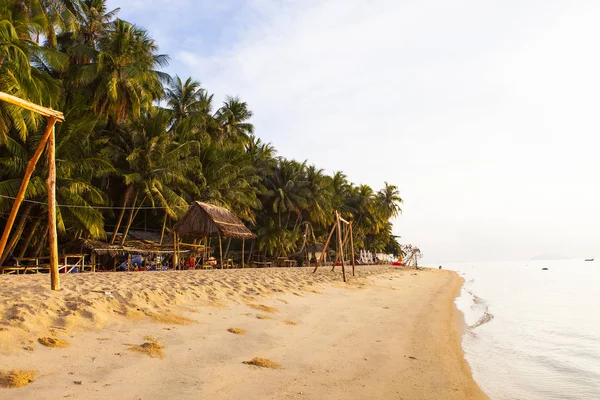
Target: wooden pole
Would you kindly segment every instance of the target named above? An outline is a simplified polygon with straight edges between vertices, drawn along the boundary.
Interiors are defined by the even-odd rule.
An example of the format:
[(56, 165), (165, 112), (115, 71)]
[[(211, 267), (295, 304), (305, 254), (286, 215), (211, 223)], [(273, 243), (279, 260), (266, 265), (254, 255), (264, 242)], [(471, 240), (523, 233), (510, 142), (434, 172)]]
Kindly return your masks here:
[(24, 196), (32, 174), (49, 138), (54, 132), (54, 124), (56, 123), (56, 119), (52, 118), (48, 118), (46, 129), (43, 135), (36, 151), (28, 163), (25, 174), (22, 180), (21, 185), (15, 199), (1, 238), (0, 239), (0, 255), (3, 254), (13, 225)]
[(340, 218), (338, 213), (336, 211), (336, 218), (338, 231), (337, 233), (338, 243), (338, 247), (340, 252), (339, 256), (340, 256), (342, 270), (343, 274), (343, 278), (344, 282), (346, 282), (345, 269), (344, 262), (343, 247), (340, 223)]
[(12, 104), (19, 106), (26, 109), (37, 113), (49, 119), (47, 120), (52, 119), (60, 121), (64, 121), (64, 116), (61, 112), (35, 104), (0, 91), (0, 101), (5, 101)]
[(241, 262), (242, 268), (246, 267), (245, 266), (245, 239), (242, 239), (242, 245)]
[[(348, 228), (347, 228), (345, 233), (344, 238), (342, 242), (342, 254), (344, 251), (344, 249), (346, 245), (349, 233), (350, 232)], [(337, 261), (339, 257), (339, 255), (336, 255), (336, 262), (335, 261), (332, 269), (332, 273), (334, 271), (335, 265)], [(341, 218), (340, 219), (341, 221), (345, 221)]]
[(352, 260), (352, 275), (355, 276), (355, 257), (353, 239), (353, 224), (351, 221), (349, 225), (350, 235), (351, 254)]
[(317, 259), (315, 268), (313, 271), (314, 274), (316, 272), (318, 267), (319, 267), (319, 263), (321, 259), (321, 258), (325, 259), (326, 252), (332, 236), (336, 228), (336, 224), (334, 224), (331, 231), (330, 232), (327, 240), (324, 247), (323, 252), (319, 258)]
[(173, 232), (173, 245), (174, 249), (173, 254), (173, 268), (176, 269), (177, 269), (178, 260), (177, 247), (177, 232)]
[(127, 269), (128, 273), (130, 271), (131, 263), (131, 253), (128, 253), (127, 262)]
[(223, 268), (223, 258), (222, 245), (222, 241), (220, 231), (218, 236), (219, 240), (219, 244), (220, 260), (220, 264), (222, 270)]
[(55, 130), (54, 125), (56, 120), (49, 117), (47, 124), (51, 126), (51, 132), (48, 139), (48, 177), (47, 181), (48, 203), (48, 238), (50, 262), (51, 289), (59, 292), (60, 288), (58, 265), (58, 249), (57, 238), (56, 215), (56, 179), (55, 156)]
[(90, 258), (91, 258), (91, 268), (92, 272), (96, 272), (96, 253), (92, 251)]

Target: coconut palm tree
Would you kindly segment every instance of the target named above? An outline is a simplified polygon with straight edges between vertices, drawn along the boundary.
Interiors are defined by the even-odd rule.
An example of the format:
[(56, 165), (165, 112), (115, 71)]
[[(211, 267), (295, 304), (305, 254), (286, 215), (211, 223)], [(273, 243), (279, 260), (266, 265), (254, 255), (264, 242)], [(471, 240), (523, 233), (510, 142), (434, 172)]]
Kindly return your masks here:
[(375, 202), (377, 208), (381, 214), (383, 219), (387, 220), (390, 218), (394, 218), (398, 216), (402, 211), (400, 206), (403, 202), (398, 189), (397, 186), (388, 184), (386, 181), (384, 188), (379, 191), (376, 195)]
[(171, 79), (165, 74), (155, 69), (166, 66), (169, 60), (167, 56), (156, 54), (158, 47), (145, 30), (133, 24), (117, 19), (114, 24), (114, 28), (105, 36), (100, 38), (98, 44), (99, 52), (94, 62), (88, 65), (83, 65), (78, 69), (77, 78), (80, 86), (91, 85), (93, 89), (93, 101), (94, 111), (109, 118), (109, 124), (113, 125), (131, 119), (139, 118), (143, 109), (149, 109), (153, 101), (163, 96), (162, 82), (167, 82)]
[(254, 133), (254, 127), (251, 123), (247, 122), (254, 114), (250, 111), (246, 102), (242, 102), (238, 97), (227, 96), (222, 106), (217, 112), (215, 116), (221, 131), (221, 140), (227, 140), (236, 143), (246, 143)]
[(171, 116), (164, 110), (154, 108), (136, 120), (128, 123), (121, 127), (119, 134), (112, 137), (104, 152), (119, 167), (125, 188), (125, 194), (120, 216), (112, 238), (114, 242), (127, 206), (131, 207), (126, 228), (122, 238), (123, 243), (126, 239), (127, 234), (138, 209), (146, 204), (152, 207), (159, 207), (172, 218), (176, 218), (184, 212), (188, 203), (186, 194), (198, 193), (198, 189), (189, 177), (189, 172), (198, 167), (198, 159), (188, 156), (195, 145), (194, 142), (178, 143), (167, 133)]

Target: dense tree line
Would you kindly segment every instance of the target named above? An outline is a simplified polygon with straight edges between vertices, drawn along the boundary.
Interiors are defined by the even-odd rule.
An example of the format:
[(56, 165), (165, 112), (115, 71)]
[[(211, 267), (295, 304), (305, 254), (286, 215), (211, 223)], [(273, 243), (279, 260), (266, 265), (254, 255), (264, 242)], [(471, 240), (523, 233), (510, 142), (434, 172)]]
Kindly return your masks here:
[[(241, 217), (258, 236), (259, 250), (268, 256), (281, 256), (297, 251), (302, 242), (303, 227), (308, 221), (321, 243), (334, 220), (334, 209), (354, 221), (355, 243), (359, 248), (397, 253), (400, 247), (392, 234), (390, 219), (399, 214), (401, 200), (397, 187), (386, 183), (383, 189), (375, 191), (369, 186), (352, 184), (341, 171), (330, 175), (315, 166), (277, 156), (275, 148), (255, 135), (248, 104), (236, 97), (227, 97), (221, 104), (193, 78), (171, 77), (160, 70), (170, 62), (168, 56), (159, 53), (157, 44), (142, 27), (117, 18), (118, 9), (108, 10), (104, 0), (0, 0), (0, 91), (62, 111), (67, 121), (57, 125), (56, 137), (58, 221), (60, 240), (64, 242), (80, 237), (115, 240), (108, 232), (119, 232), (126, 236), (131, 227), (161, 228), (165, 221), (168, 226), (184, 213), (190, 201), (200, 200), (227, 207)], [(32, 113), (0, 102), (0, 216), (5, 219), (16, 194), (28, 160), (39, 142), (45, 121)], [(33, 176), (4, 257), (44, 254), (46, 236), (45, 181), (47, 167), (42, 158)]]

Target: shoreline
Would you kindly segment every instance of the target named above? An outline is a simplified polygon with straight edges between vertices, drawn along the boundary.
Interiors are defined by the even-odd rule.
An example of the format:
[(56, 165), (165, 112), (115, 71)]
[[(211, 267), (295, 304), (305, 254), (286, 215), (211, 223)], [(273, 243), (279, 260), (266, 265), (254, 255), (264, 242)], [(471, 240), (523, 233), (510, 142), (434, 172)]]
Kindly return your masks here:
[[(38, 375), (34, 383), (19, 389), (0, 389), (0, 393), (42, 399), (69, 396), (76, 398), (152, 398), (168, 396), (175, 398), (325, 398), (487, 399), (473, 379), (461, 345), (464, 317), (454, 302), (464, 281), (453, 271), (403, 269), (384, 267), (360, 267), (348, 286), (342, 283), (340, 270), (333, 274), (324, 267), (314, 275), (303, 269), (245, 270), (151, 274), (107, 274), (87, 275), (66, 280), (65, 291), (54, 295), (34, 285), (2, 280), (0, 313), (4, 330), (0, 331), (0, 339), (12, 339), (10, 348), (4, 348), (0, 369), (38, 369)], [(44, 299), (48, 308), (67, 303), (74, 309), (45, 320), (43, 308), (24, 307), (31, 315), (30, 321), (6, 320), (7, 312), (28, 300)], [(71, 342), (65, 349), (45, 348), (22, 335), (25, 328), (33, 335), (47, 334)], [(129, 350), (149, 339), (164, 345), (164, 358), (153, 358)], [(281, 369), (271, 370), (242, 364), (254, 357), (264, 357), (281, 364)], [(162, 316), (178, 316), (185, 319), (152, 320), (150, 310)], [(42, 323), (63, 325), (62, 329), (34, 329)], [(105, 291), (110, 285), (112, 299), (91, 290)], [(238, 328), (246, 333), (238, 335), (227, 332), (227, 328)], [(8, 300), (11, 289), (19, 299)], [(76, 308), (72, 302), (82, 302), (86, 307)], [(140, 308), (143, 303), (152, 304), (148, 309)], [(23, 350), (27, 343), (34, 350)]]

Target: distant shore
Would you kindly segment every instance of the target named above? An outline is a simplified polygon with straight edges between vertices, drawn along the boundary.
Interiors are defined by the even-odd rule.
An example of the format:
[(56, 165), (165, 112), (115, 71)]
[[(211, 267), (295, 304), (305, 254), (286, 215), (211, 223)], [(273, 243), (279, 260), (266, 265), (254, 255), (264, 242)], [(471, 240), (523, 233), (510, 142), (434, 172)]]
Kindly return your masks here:
[[(461, 347), (461, 338), (464, 321), (454, 302), (463, 280), (452, 271), (402, 269), (381, 266), (357, 267), (357, 276), (344, 285), (340, 272), (321, 267), (315, 275), (307, 268), (125, 273), (74, 274), (62, 277), (63, 291), (56, 293), (48, 290), (48, 276), (0, 276), (0, 371), (19, 370), (35, 371), (34, 381), (19, 389), (0, 389), (0, 398), (8, 394), (24, 398), (51, 399), (67, 397), (93, 399), (117, 398), (318, 399), (487, 399), (472, 378)], [(65, 348), (48, 348), (37, 342), (41, 337), (65, 341)], [(255, 358), (263, 359), (274, 369), (245, 364)]]

